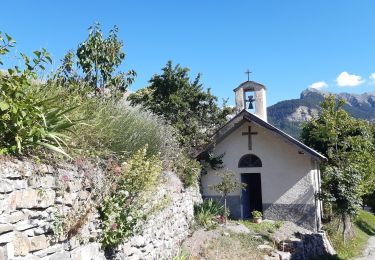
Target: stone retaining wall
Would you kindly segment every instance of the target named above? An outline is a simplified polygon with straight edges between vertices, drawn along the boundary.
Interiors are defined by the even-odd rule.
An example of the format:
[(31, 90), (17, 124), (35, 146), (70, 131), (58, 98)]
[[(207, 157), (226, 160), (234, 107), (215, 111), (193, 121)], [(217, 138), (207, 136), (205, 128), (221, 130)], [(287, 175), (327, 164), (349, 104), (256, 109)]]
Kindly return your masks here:
[(290, 259), (296, 260), (313, 259), (327, 256), (328, 259), (336, 253), (328, 239), (326, 235), (323, 231), (316, 233), (310, 232), (312, 231), (306, 229), (291, 222), (284, 222), (281, 228), (272, 234), (272, 238), (280, 253), (285, 252), (289, 253)]
[(0, 157), (0, 260), (7, 259), (43, 259), (47, 260), (72, 259), (104, 259), (108, 258), (121, 259), (146, 259), (169, 258), (177, 252), (179, 243), (187, 236), (190, 223), (193, 219), (193, 205), (201, 202), (200, 192), (195, 188), (184, 189), (179, 179), (172, 173), (164, 173), (164, 180), (151, 200), (150, 204), (165, 202), (161, 208), (140, 225), (138, 235), (129, 239), (110, 254), (104, 252), (101, 247), (100, 240), (101, 229), (98, 214), (95, 208), (87, 212), (86, 216), (80, 221), (84, 223), (77, 228), (77, 234), (68, 240), (56, 237), (58, 230), (58, 212), (64, 212), (64, 216), (74, 213), (77, 221), (80, 205), (89, 205), (92, 191), (100, 183), (103, 173), (100, 167), (86, 161), (77, 161), (71, 164), (65, 163), (55, 165), (37, 164), (28, 160)]

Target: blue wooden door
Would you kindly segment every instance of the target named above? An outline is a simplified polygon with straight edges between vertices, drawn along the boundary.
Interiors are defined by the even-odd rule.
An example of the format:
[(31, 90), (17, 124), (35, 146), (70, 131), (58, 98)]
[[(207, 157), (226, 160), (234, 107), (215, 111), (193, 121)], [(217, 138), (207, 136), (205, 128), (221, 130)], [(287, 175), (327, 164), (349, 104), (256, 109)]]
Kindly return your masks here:
[(261, 182), (261, 178), (260, 173), (245, 173), (241, 174), (241, 182), (245, 184), (246, 184), (246, 188), (242, 190), (242, 198), (243, 214), (243, 218), (252, 218), (251, 212), (255, 210), (262, 212), (262, 199)]

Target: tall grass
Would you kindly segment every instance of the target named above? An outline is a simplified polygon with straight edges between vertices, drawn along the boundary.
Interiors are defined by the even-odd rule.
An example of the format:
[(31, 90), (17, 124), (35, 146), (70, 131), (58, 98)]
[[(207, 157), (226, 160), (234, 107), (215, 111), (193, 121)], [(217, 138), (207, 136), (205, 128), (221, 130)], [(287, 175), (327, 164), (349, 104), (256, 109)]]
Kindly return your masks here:
[(350, 259), (361, 255), (365, 247), (370, 236), (375, 236), (375, 215), (366, 211), (360, 210), (358, 214), (354, 220), (354, 225), (355, 237), (345, 243), (342, 234), (342, 225), (338, 218), (334, 218), (330, 223), (325, 224), (325, 228), (329, 236), (333, 246), (337, 252), (339, 259)]
[[(102, 155), (104, 153), (120, 155), (127, 158), (146, 145), (148, 145), (148, 155), (153, 155), (160, 154), (161, 158), (165, 160), (173, 159), (178, 146), (175, 140), (172, 128), (165, 123), (162, 119), (150, 113), (139, 108), (133, 108), (128, 106), (123, 103), (116, 103), (112, 101), (103, 100), (94, 103), (90, 102), (83, 104), (80, 110), (86, 113), (86, 124), (78, 125), (75, 130), (76, 134), (74, 138), (75, 142), (75, 147), (84, 150), (89, 151), (94, 154), (98, 154)], [(76, 117), (82, 116), (79, 113)]]
[(80, 120), (80, 124), (75, 125), (73, 130), (70, 134), (70, 152), (74, 155), (97, 156), (103, 157), (112, 156), (118, 156), (122, 159), (128, 159), (137, 151), (148, 145), (148, 156), (159, 155), (164, 162), (170, 163), (179, 155), (180, 149), (175, 137), (175, 132), (171, 126), (162, 118), (140, 107), (130, 107), (124, 100), (115, 98), (91, 95), (81, 89), (77, 90), (61, 87), (53, 85), (40, 86), (34, 86), (36, 95), (40, 95), (46, 98), (58, 96), (60, 105), (68, 107), (75, 106), (77, 107), (69, 113), (69, 117), (73, 120)]
[(205, 199), (202, 204), (194, 206), (194, 213), (196, 222), (198, 225), (207, 229), (212, 229), (216, 227), (218, 223), (218, 218), (219, 216), (223, 216), (224, 212), (224, 207), (219, 204), (215, 201), (211, 199)]

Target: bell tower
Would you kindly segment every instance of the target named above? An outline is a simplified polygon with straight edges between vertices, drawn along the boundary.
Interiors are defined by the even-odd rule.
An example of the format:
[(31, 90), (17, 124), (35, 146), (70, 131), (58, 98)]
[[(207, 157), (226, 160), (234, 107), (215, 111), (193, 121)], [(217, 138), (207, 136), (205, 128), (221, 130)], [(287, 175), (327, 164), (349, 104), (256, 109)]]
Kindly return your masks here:
[[(234, 89), (235, 95), (235, 100), (237, 113), (245, 109), (267, 122), (267, 118), (266, 95), (266, 87), (263, 85), (253, 81), (247, 80)], [(249, 76), (250, 71), (247, 71), (247, 72)]]

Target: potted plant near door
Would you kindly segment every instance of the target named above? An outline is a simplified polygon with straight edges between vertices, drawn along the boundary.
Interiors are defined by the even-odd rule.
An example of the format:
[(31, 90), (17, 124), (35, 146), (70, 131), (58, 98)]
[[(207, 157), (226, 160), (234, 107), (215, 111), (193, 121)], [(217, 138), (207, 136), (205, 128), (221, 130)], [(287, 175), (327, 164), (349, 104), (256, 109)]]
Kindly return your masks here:
[(255, 210), (251, 212), (253, 217), (253, 222), (256, 223), (261, 223), (262, 221), (262, 212)]

